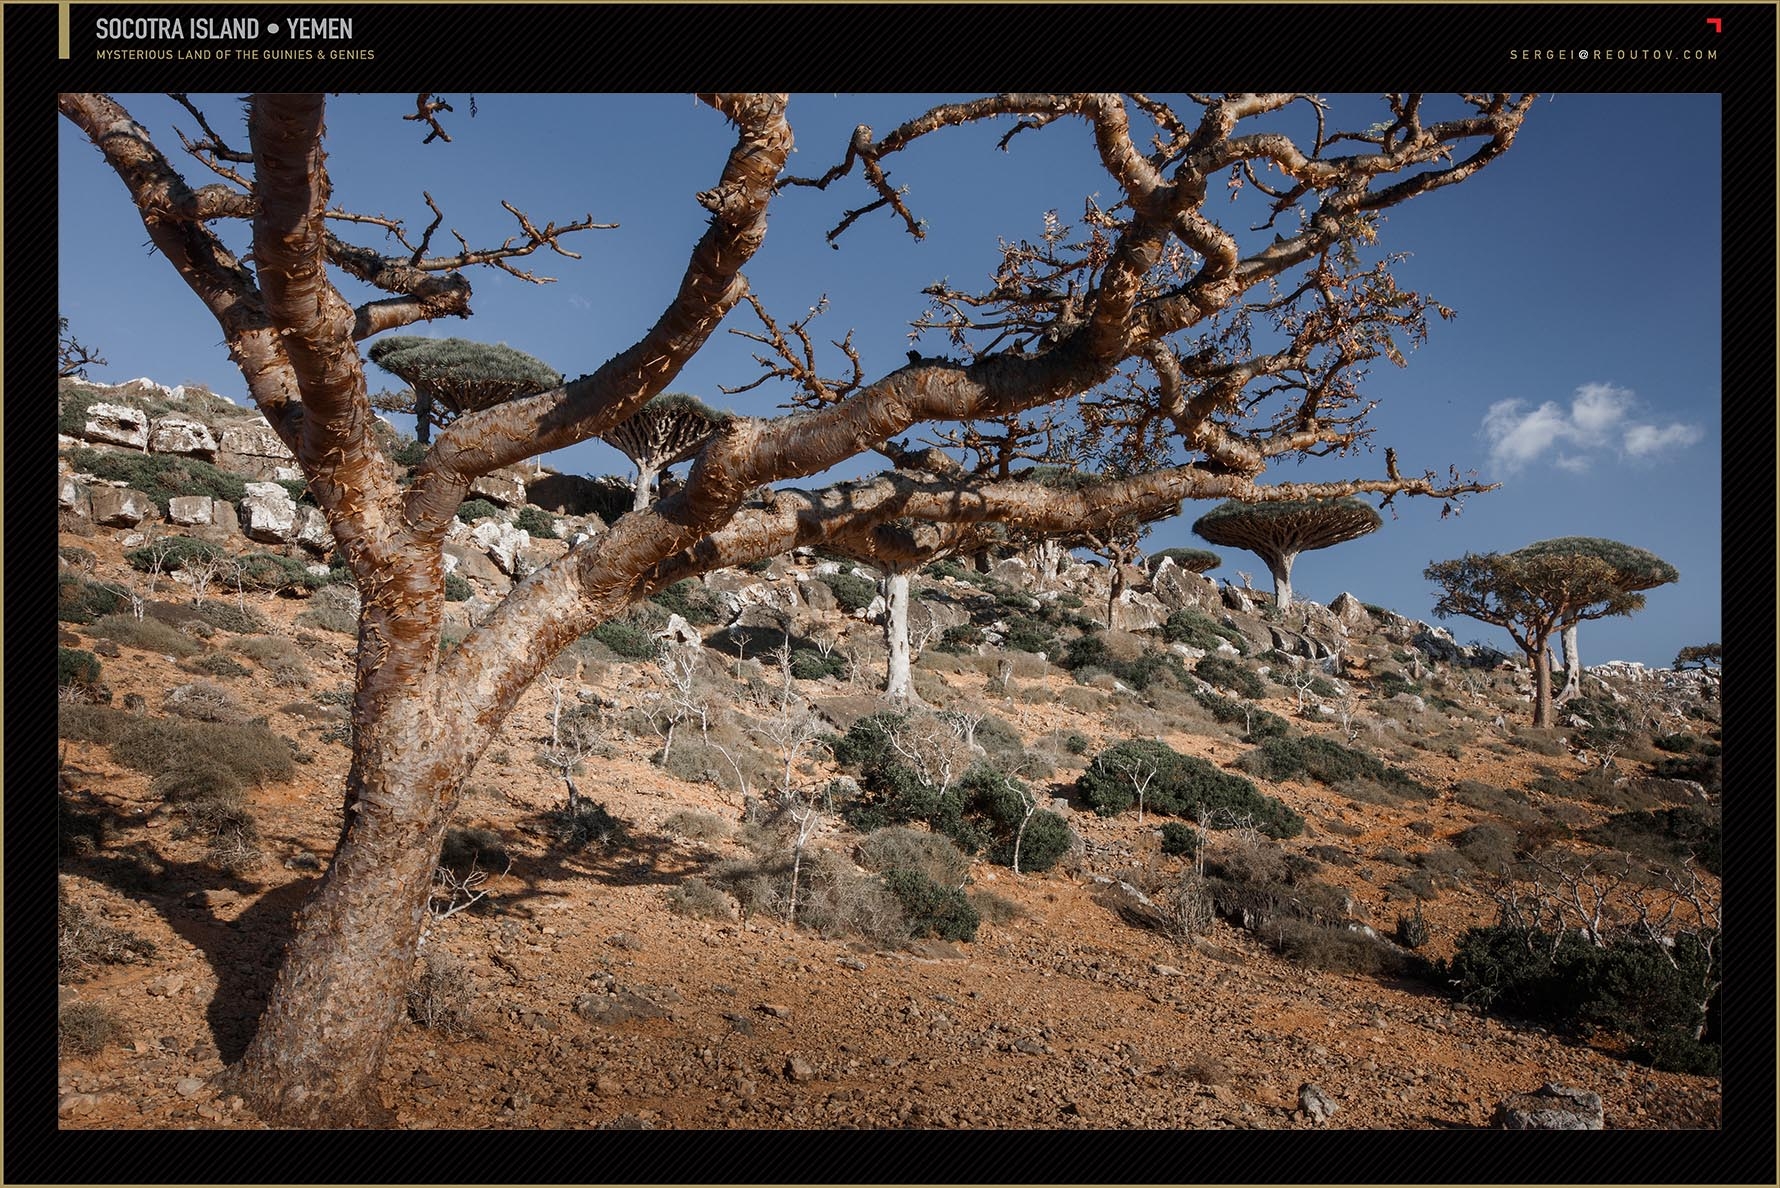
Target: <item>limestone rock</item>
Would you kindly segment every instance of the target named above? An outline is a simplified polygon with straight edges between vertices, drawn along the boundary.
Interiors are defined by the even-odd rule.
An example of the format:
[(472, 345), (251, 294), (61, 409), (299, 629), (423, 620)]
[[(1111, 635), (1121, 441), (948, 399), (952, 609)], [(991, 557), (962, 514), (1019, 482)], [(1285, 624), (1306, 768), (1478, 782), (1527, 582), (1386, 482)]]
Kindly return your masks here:
[(1497, 1106), (1493, 1120), (1495, 1128), (1527, 1130), (1604, 1130), (1604, 1117), (1601, 1099), (1597, 1093), (1548, 1082), (1538, 1090), (1511, 1096)]
[(95, 402), (88, 408), (88, 417), (83, 433), (86, 440), (125, 446), (137, 450), (146, 450), (149, 440), (149, 417), (143, 410), (129, 406)]
[(1159, 628), (1165, 624), (1170, 612), (1166, 605), (1152, 594), (1127, 589), (1121, 593), (1116, 613), (1117, 626), (1123, 631), (1141, 631)]
[(471, 536), (503, 572), (512, 575), (516, 573), (516, 563), (522, 549), (530, 543), (530, 533), (498, 519), (484, 518), (471, 526)]
[(1299, 1107), (1310, 1120), (1320, 1125), (1325, 1123), (1341, 1108), (1325, 1091), (1315, 1084), (1306, 1082), (1299, 1087), (1298, 1093)]
[(70, 476), (62, 476), (59, 482), (59, 509), (84, 516), (89, 515), (91, 510), (89, 488)]
[(153, 423), (148, 442), (149, 450), (159, 454), (177, 454), (210, 457), (217, 452), (218, 442), (210, 427), (201, 422), (186, 417), (166, 416)]
[(168, 519), (171, 523), (182, 526), (204, 526), (214, 523), (213, 503), (215, 502), (210, 496), (176, 496), (169, 499)]
[(527, 503), (527, 490), (524, 472), (513, 468), (505, 468), (477, 478), (470, 487), (472, 496), (479, 496), (506, 507), (520, 507)]
[(304, 504), (298, 505), (295, 538), (296, 542), (315, 552), (327, 552), (333, 549), (335, 542), (325, 516), (319, 508)]
[(244, 532), (250, 539), (268, 543), (286, 543), (294, 538), (298, 530), (298, 515), (297, 506), (284, 487), (274, 482), (248, 482), (241, 509), (245, 516)]
[(262, 422), (238, 424), (224, 427), (219, 434), (216, 463), (220, 468), (242, 474), (256, 480), (302, 478), (293, 456), (270, 426)]
[(127, 488), (97, 487), (91, 491), (92, 517), (96, 523), (109, 527), (132, 528), (146, 520), (158, 517), (158, 510), (152, 499), (142, 492)]
[(1330, 603), (1327, 609), (1348, 632), (1369, 630), (1373, 622), (1372, 615), (1358, 599), (1350, 593), (1343, 592)]

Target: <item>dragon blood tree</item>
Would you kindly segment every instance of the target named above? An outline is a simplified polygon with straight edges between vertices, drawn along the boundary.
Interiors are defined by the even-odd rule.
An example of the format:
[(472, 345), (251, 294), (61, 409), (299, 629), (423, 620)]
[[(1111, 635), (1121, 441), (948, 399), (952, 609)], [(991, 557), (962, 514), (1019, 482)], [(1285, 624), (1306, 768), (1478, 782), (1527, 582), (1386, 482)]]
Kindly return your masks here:
[(1184, 571), (1196, 574), (1203, 574), (1222, 565), (1222, 559), (1219, 554), (1206, 550), (1183, 547), (1161, 549), (1148, 555), (1146, 565), (1153, 575), (1164, 560), (1169, 560)]
[(1554, 552), (1537, 554), (1467, 554), (1459, 559), (1431, 564), (1423, 574), (1442, 589), (1433, 611), (1441, 619), (1458, 614), (1504, 628), (1532, 663), (1535, 680), (1533, 726), (1543, 727), (1550, 725), (1552, 705), (1549, 645), (1552, 636), (1583, 620), (1630, 614), (1644, 606), (1643, 595), (1626, 591), (1618, 582), (1618, 571), (1608, 562), (1585, 552)]
[(412, 394), (374, 402), (382, 411), (409, 412), (416, 417), (416, 440), (427, 445), (434, 427), (445, 427), (464, 414), (488, 409), (515, 399), (549, 390), (562, 384), (562, 375), (534, 357), (503, 344), (487, 344), (454, 337), (437, 339), (415, 336), (391, 336), (374, 342), (367, 353), (371, 361), (409, 385)]
[[(1533, 543), (1515, 551), (1518, 556), (1581, 555), (1596, 557), (1613, 567), (1619, 587), (1628, 592), (1639, 592), (1678, 581), (1680, 576), (1677, 569), (1652, 553), (1614, 540), (1588, 537), (1562, 537)], [(1554, 700), (1559, 706), (1580, 693), (1581, 663), (1578, 642), (1578, 626), (1574, 622), (1562, 631), (1566, 685)]]
[(1273, 576), (1276, 606), (1283, 611), (1292, 605), (1291, 571), (1299, 553), (1349, 541), (1379, 529), (1382, 521), (1375, 509), (1357, 499), (1346, 497), (1256, 504), (1227, 501), (1198, 519), (1193, 526), (1193, 532), (1210, 543), (1246, 549), (1260, 556)]
[(634, 510), (646, 509), (654, 501), (657, 478), (665, 468), (690, 457), (710, 438), (724, 418), (695, 397), (682, 393), (668, 393), (651, 399), (633, 416), (601, 435), (600, 439), (620, 450), (637, 468)]
[[(881, 524), (992, 525), (1041, 537), (1176, 514), (1183, 500), (1289, 501), (1366, 494), (1455, 498), (1488, 486), (1385, 468), (1312, 483), (1269, 482), (1278, 459), (1348, 453), (1370, 433), (1359, 379), (1397, 336), (1420, 336), (1430, 302), (1394, 284), (1395, 257), (1372, 251), (1391, 208), (1478, 180), (1511, 150), (1534, 96), (1384, 94), (1351, 119), (1307, 94), (1002, 94), (914, 109), (881, 137), (859, 122), (845, 143), (798, 145), (835, 163), (816, 177), (788, 174), (801, 102), (783, 94), (708, 94), (648, 131), (664, 152), (680, 151), (703, 121), (728, 124), (698, 192), (663, 191), (659, 170), (599, 158), (588, 129), (645, 117), (610, 96), (560, 94), (539, 174), (618, 177), (644, 194), (643, 219), (701, 209), (695, 232), (651, 260), (664, 296), (632, 317), (593, 319), (574, 340), (593, 369), (534, 393), (463, 411), (436, 433), (404, 485), (377, 435), (363, 361), (377, 338), (415, 323), (470, 314), (471, 270), (484, 265), (541, 284), (513, 262), (602, 224), (538, 222), (509, 202), (520, 231), (498, 246), (435, 250), (426, 231), (338, 208), (329, 133), (353, 124), (403, 136), (449, 108), (425, 93), (406, 119), (387, 96), (274, 93), (216, 99), (240, 116), (246, 138), (228, 142), (187, 94), (131, 99), (146, 111), (175, 102), (204, 130), (184, 150), (225, 180), (193, 187), (148, 127), (111, 95), (61, 93), (58, 109), (93, 149), (67, 164), (95, 185), (101, 176), (194, 301), (209, 312), (255, 406), (293, 454), (360, 591), (349, 764), (340, 791), (339, 839), (324, 875), (296, 912), (278, 976), (229, 1081), (259, 1118), (282, 1126), (352, 1126), (380, 1121), (383, 1060), (403, 1014), (441, 848), (473, 772), (528, 688), (574, 640), (676, 582), (803, 548), (883, 548)], [(782, 331), (743, 270), (774, 255), (768, 221), (822, 220), (835, 241), (876, 211), (922, 241), (928, 228), (889, 173), (941, 142), (998, 125), (1021, 153), (1078, 153), (1096, 175), (1079, 230), (1022, 203), (975, 163), (951, 157), (943, 182), (1011, 222), (1044, 223), (1033, 239), (1006, 234), (987, 277), (926, 287), (912, 355), (841, 343), (840, 374), (816, 361), (812, 340)], [(446, 650), (444, 539), (474, 481), (496, 470), (611, 434), (672, 386), (746, 302), (760, 323), (766, 375), (792, 385), (794, 410), (725, 417), (695, 451), (683, 484), (585, 537), (516, 586)], [(1166, 442), (1151, 459), (1068, 490), (940, 465), (873, 470), (842, 480), (832, 472), (901, 435), (1069, 406), (1120, 446), (1128, 436)], [(444, 175), (488, 168), (471, 147), (432, 136)], [(394, 253), (350, 240), (364, 221), (399, 241)], [(956, 271), (959, 259), (931, 243), (933, 274)], [(1249, 324), (1270, 337), (1266, 352), (1250, 349)], [(1477, 234), (1457, 210), (1448, 235)]]

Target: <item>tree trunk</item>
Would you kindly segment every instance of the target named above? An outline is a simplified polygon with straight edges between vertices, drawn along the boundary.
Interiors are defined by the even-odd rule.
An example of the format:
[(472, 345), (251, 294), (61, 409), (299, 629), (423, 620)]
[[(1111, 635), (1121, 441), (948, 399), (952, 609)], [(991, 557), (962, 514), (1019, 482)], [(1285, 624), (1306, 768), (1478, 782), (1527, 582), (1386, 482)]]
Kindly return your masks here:
[(1535, 686), (1533, 726), (1541, 728), (1550, 726), (1552, 715), (1551, 668), (1550, 653), (1546, 639), (1538, 639), (1532, 653)]
[(1278, 610), (1283, 611), (1289, 608), (1293, 603), (1293, 591), (1291, 581), (1291, 573), (1296, 554), (1285, 554), (1268, 560), (1269, 566), (1274, 582), (1275, 604)]
[(652, 504), (658, 468), (638, 461), (638, 472), (633, 503), (633, 510), (640, 511), (645, 510)]
[[(268, 1123), (297, 1127), (373, 1126), (386, 1120), (376, 1088), (387, 1043), (402, 1016), (437, 857), (465, 773), (455, 762), (434, 760), (425, 752), (442, 747), (425, 733), (360, 731), (362, 753), (377, 745), (365, 736), (382, 734), (383, 746), (355, 760), (352, 818), (325, 879), (298, 914), (292, 939), (257, 1031), (230, 1083)], [(425, 715), (403, 714), (407, 726), (424, 727)]]
[(1108, 630), (1117, 630), (1119, 626), (1117, 620), (1121, 596), (1125, 592), (1126, 582), (1123, 562), (1115, 556), (1111, 564), (1111, 570), (1108, 603)]
[(910, 580), (906, 571), (891, 571), (885, 579), (886, 607), (885, 631), (888, 651), (888, 668), (885, 692), (887, 697), (905, 700), (911, 698), (912, 688), (909, 625)]
[(1034, 549), (1035, 564), (1040, 589), (1047, 589), (1055, 585), (1058, 579), (1064, 550), (1060, 542), (1048, 538), (1039, 542)]
[(1554, 704), (1560, 706), (1581, 693), (1580, 681), (1581, 669), (1578, 640), (1578, 624), (1572, 623), (1564, 629), (1562, 634), (1563, 648), (1563, 664), (1566, 676), (1566, 683), (1563, 689), (1555, 699)]
[(430, 442), (433, 400), (431, 393), (415, 388), (416, 439), (419, 444), (426, 445)]

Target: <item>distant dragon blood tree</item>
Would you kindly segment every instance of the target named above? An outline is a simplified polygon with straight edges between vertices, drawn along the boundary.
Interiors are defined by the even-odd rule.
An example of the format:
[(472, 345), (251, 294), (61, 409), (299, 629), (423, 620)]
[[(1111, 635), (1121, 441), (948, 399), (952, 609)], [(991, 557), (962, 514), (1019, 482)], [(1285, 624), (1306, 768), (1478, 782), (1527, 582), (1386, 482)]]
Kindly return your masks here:
[(428, 444), (433, 427), (443, 427), (464, 414), (482, 410), (558, 386), (562, 381), (561, 374), (541, 361), (504, 344), (486, 344), (455, 337), (438, 339), (415, 336), (392, 336), (374, 342), (367, 353), (371, 361), (409, 385), (412, 395), (374, 403), (384, 411), (409, 412), (416, 417), (416, 440)]
[(602, 440), (618, 449), (635, 464), (637, 471), (633, 510), (644, 510), (654, 501), (656, 481), (663, 469), (693, 455), (717, 429), (724, 417), (694, 397), (683, 393), (667, 393), (651, 400), (630, 418), (600, 436)]
[[(1533, 543), (1516, 551), (1516, 555), (1526, 557), (1553, 555), (1583, 555), (1595, 557), (1612, 566), (1617, 584), (1627, 592), (1640, 592), (1678, 581), (1680, 576), (1677, 569), (1652, 553), (1614, 540), (1588, 537), (1563, 537)], [(1555, 704), (1562, 704), (1580, 693), (1581, 667), (1577, 625), (1572, 623), (1562, 631), (1566, 687), (1555, 697)]]
[[(1348, 454), (1368, 440), (1365, 367), (1425, 334), (1428, 298), (1396, 287), (1393, 257), (1373, 250), (1389, 208), (1479, 177), (1511, 149), (1534, 96), (1385, 94), (1377, 115), (1340, 129), (1318, 97), (1294, 93), (1205, 95), (1001, 94), (919, 110), (880, 138), (862, 124), (845, 145), (804, 145), (803, 160), (830, 151), (838, 163), (818, 177), (788, 176), (794, 106), (784, 94), (700, 94), (734, 132), (703, 191), (655, 198), (703, 208), (698, 234), (658, 266), (678, 279), (661, 309), (588, 325), (591, 372), (460, 413), (434, 436), (405, 486), (375, 432), (362, 345), (409, 324), (470, 313), (470, 269), (484, 265), (542, 284), (512, 262), (597, 226), (592, 219), (541, 225), (509, 203), (520, 230), (498, 247), (432, 247), (438, 214), (413, 238), (398, 220), (335, 208), (326, 132), (387, 98), (258, 93), (244, 101), (245, 142), (227, 143), (188, 96), (173, 95), (204, 131), (184, 149), (223, 180), (194, 189), (129, 110), (107, 94), (60, 94), (59, 110), (92, 144), (156, 251), (213, 317), (257, 407), (294, 456), (361, 592), (351, 742), (339, 840), (325, 875), (297, 913), (277, 980), (231, 1083), (263, 1120), (286, 1126), (362, 1125), (380, 1119), (378, 1083), (415, 961), (440, 848), (471, 773), (527, 687), (576, 638), (679, 580), (808, 547), (870, 549), (880, 525), (988, 525), (1038, 537), (1157, 517), (1190, 498), (1268, 503), (1365, 494), (1453, 497), (1490, 488), (1462, 477), (1365, 472), (1315, 484), (1264, 482), (1275, 458)], [(1104, 175), (1078, 229), (1020, 207), (1020, 193), (972, 185), (1010, 219), (1043, 218), (1036, 238), (1004, 237), (992, 275), (979, 287), (928, 286), (914, 330), (944, 336), (943, 351), (869, 360), (845, 337), (840, 378), (825, 376), (807, 335), (781, 330), (743, 272), (767, 243), (768, 217), (835, 220), (831, 241), (874, 211), (891, 215), (919, 242), (926, 229), (885, 171), (896, 155), (989, 122), (1025, 150), (1078, 148)], [(445, 537), (474, 480), (503, 467), (610, 434), (666, 390), (744, 302), (761, 324), (766, 376), (793, 386), (790, 414), (726, 417), (694, 453), (685, 484), (585, 537), (518, 585), (453, 648), (444, 650)], [(1065, 406), (1123, 466), (1076, 490), (1060, 490), (959, 466), (908, 466), (796, 487), (921, 426), (986, 424)], [(570, 152), (580, 129), (635, 117), (602, 96), (566, 95), (552, 135)], [(400, 246), (392, 253), (348, 241), (354, 226), (370, 222)], [(846, 214), (820, 192), (845, 181), (866, 193)], [(414, 116), (435, 127), (444, 105), (421, 94)], [(341, 288), (349, 279), (384, 294), (355, 305)], [(655, 172), (626, 160), (623, 175), (647, 188)], [(1083, 123), (1092, 135), (1065, 141), (1045, 129)], [(465, 147), (434, 137), (447, 158)]]
[(1353, 497), (1268, 503), (1225, 502), (1196, 520), (1192, 531), (1210, 543), (1246, 549), (1257, 554), (1270, 569), (1274, 583), (1276, 606), (1282, 610), (1292, 606), (1291, 570), (1299, 553), (1353, 540), (1378, 529), (1382, 521), (1375, 509)]
[(1533, 725), (1540, 728), (1551, 724), (1552, 701), (1549, 644), (1553, 635), (1583, 620), (1630, 614), (1643, 606), (1643, 596), (1623, 589), (1613, 564), (1585, 552), (1551, 552), (1526, 555), (1520, 553), (1467, 555), (1459, 559), (1436, 563), (1425, 569), (1425, 576), (1442, 589), (1433, 611), (1439, 618), (1460, 615), (1504, 628), (1532, 663), (1535, 680)]
[(1176, 547), (1155, 551), (1148, 556), (1147, 563), (1152, 573), (1159, 568), (1163, 560), (1172, 561), (1174, 565), (1190, 573), (1203, 574), (1223, 564), (1221, 555), (1207, 550), (1183, 547)]

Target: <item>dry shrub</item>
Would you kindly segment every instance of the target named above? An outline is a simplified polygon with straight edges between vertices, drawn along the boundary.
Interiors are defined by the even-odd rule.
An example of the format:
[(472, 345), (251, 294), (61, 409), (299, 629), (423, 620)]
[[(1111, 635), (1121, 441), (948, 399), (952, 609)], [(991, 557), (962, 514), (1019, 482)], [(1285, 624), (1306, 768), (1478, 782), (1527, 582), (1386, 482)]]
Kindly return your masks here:
[(462, 962), (447, 952), (431, 950), (422, 955), (420, 971), (406, 992), (406, 1004), (409, 1017), (419, 1026), (446, 1034), (458, 1034), (471, 1030), (474, 994), (474, 979)]
[(108, 925), (94, 918), (83, 908), (59, 896), (58, 909), (58, 978), (63, 981), (80, 981), (89, 975), (88, 966), (130, 964), (151, 958), (157, 949), (153, 943), (128, 931)]
[(1194, 869), (1187, 868), (1177, 881), (1158, 890), (1151, 898), (1162, 914), (1163, 933), (1178, 942), (1188, 942), (1209, 931), (1215, 915), (1215, 906), (1211, 886), (1205, 876)]
[(1286, 856), (1283, 848), (1252, 828), (1242, 828), (1218, 835), (1215, 841), (1207, 850), (1207, 866), (1213, 873), (1233, 882), (1264, 885), (1280, 882), (1286, 875)]
[(312, 597), (308, 608), (297, 617), (297, 622), (314, 626), (337, 633), (357, 636), (360, 595), (353, 587), (341, 584), (323, 586)]
[(730, 836), (730, 827), (727, 822), (713, 814), (699, 810), (678, 810), (663, 821), (663, 829), (688, 840), (707, 842), (720, 840)]
[(736, 914), (736, 904), (728, 894), (698, 876), (693, 875), (667, 893), (667, 908), (676, 914), (700, 919), (732, 919)]
[(94, 1055), (120, 1036), (123, 1030), (121, 1022), (107, 1009), (97, 1004), (78, 1003), (61, 1010), (58, 1019), (58, 1039), (60, 1051), (83, 1055)]
[(203, 650), (203, 645), (178, 629), (153, 618), (138, 620), (128, 614), (110, 614), (97, 619), (88, 630), (95, 636), (105, 638), (122, 645), (181, 658), (196, 655)]
[(207, 681), (199, 681), (175, 687), (166, 693), (163, 704), (165, 709), (181, 717), (207, 722), (239, 723), (247, 716), (237, 707), (233, 698), (227, 691)]
[(898, 869), (913, 869), (921, 872), (934, 882), (945, 887), (961, 887), (968, 875), (970, 859), (946, 837), (925, 830), (903, 826), (891, 826), (874, 831), (860, 842), (857, 851), (860, 864), (870, 871), (883, 872)]
[(977, 911), (983, 922), (995, 925), (1006, 924), (1029, 915), (1025, 908), (1013, 900), (987, 889), (981, 889), (968, 892), (968, 900)]

